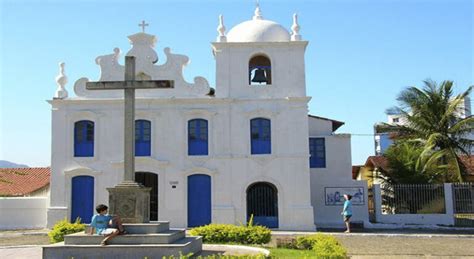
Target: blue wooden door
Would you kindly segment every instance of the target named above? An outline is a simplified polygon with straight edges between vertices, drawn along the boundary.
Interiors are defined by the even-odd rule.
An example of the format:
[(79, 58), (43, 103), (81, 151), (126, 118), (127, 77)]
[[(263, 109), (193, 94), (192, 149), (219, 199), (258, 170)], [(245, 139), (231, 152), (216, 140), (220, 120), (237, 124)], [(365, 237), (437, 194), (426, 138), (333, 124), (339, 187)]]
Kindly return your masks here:
[(71, 214), (71, 222), (75, 221), (79, 217), (82, 223), (90, 223), (91, 219), (93, 215), (94, 199), (94, 178), (90, 176), (77, 176), (72, 178), (72, 190), (71, 201), (72, 205)]
[(195, 227), (210, 224), (211, 222), (211, 178), (207, 175), (198, 174), (189, 176), (188, 177), (188, 227)]

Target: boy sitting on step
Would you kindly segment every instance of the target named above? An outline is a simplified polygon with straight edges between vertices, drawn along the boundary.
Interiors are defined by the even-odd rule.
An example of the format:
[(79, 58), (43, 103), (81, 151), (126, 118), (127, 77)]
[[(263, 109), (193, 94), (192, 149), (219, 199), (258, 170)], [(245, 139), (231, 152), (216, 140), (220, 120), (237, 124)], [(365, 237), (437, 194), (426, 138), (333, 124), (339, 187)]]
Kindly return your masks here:
[(107, 245), (108, 241), (120, 234), (127, 234), (123, 227), (120, 217), (107, 214), (108, 208), (105, 204), (99, 204), (96, 208), (97, 214), (93, 216), (91, 222), (90, 226), (91, 226), (89, 234), (92, 235), (95, 229), (96, 234), (103, 235), (106, 237), (101, 241), (101, 246)]

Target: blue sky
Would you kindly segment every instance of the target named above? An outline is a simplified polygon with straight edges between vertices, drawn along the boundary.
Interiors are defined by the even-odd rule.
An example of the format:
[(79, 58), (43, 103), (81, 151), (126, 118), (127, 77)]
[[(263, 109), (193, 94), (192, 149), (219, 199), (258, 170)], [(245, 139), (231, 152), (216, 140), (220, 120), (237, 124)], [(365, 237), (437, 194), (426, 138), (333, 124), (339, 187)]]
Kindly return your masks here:
[[(307, 94), (313, 97), (309, 107), (312, 114), (346, 122), (337, 132), (352, 134), (352, 164), (363, 164), (366, 158), (374, 153), (372, 132), (374, 123), (386, 120), (385, 109), (396, 104), (395, 97), (406, 86), (421, 85), (422, 80), (429, 78), (438, 81), (449, 79), (455, 81), (457, 93), (474, 84), (473, 67), (474, 59), (473, 0), (371, 0), (281, 1), (261, 0), (260, 4), (264, 18), (278, 22), (289, 29), (292, 22), (292, 13), (298, 13), (302, 37), (309, 42), (306, 54), (306, 78)], [(99, 1), (50, 1), (0, 0), (0, 159), (36, 166), (48, 166), (50, 162), (51, 124), (50, 107), (46, 100), (51, 99), (56, 89), (55, 78), (58, 73), (58, 63), (64, 60), (69, 81), (67, 88), (71, 96), (74, 82), (81, 77), (98, 78), (100, 70), (94, 62), (95, 56), (112, 53), (113, 47), (119, 47), (125, 53), (129, 48), (127, 36), (139, 31), (138, 23), (145, 19), (150, 25), (146, 31), (158, 37), (157, 50), (161, 63), (164, 59), (163, 48), (170, 47), (174, 53), (189, 55), (191, 62), (184, 72), (188, 82), (198, 75), (206, 77), (211, 85), (215, 87), (215, 64), (209, 44), (217, 37), (218, 14), (223, 14), (227, 31), (237, 24), (251, 18), (256, 1)]]

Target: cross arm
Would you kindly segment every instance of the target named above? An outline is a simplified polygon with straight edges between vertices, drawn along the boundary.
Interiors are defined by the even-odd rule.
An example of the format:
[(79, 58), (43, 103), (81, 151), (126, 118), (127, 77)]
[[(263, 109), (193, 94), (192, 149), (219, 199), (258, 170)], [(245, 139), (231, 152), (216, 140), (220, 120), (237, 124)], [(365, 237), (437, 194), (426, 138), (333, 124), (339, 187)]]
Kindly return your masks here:
[(142, 81), (110, 81), (88, 82), (86, 84), (86, 90), (114, 90), (135, 89), (144, 89), (167, 88), (174, 88), (174, 80), (144, 80)]

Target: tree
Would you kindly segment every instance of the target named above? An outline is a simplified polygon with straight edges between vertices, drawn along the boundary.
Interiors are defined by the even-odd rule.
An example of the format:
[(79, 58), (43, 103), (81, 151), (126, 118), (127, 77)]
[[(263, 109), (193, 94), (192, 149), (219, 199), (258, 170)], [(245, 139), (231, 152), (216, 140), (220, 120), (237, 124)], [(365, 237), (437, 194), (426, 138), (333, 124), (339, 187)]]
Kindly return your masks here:
[(392, 184), (412, 184), (429, 183), (433, 182), (433, 176), (423, 170), (423, 165), (420, 159), (423, 149), (420, 143), (407, 141), (397, 141), (388, 148), (384, 155), (388, 161), (389, 171), (382, 177), (384, 182)]
[(425, 173), (429, 171), (433, 173), (441, 176), (440, 181), (444, 182), (463, 181), (463, 167), (459, 156), (463, 154), (468, 155), (473, 141), (465, 137), (474, 129), (474, 117), (470, 116), (466, 117), (461, 109), (464, 99), (472, 92), (473, 85), (461, 94), (454, 96), (453, 91), (453, 81), (444, 81), (438, 85), (435, 81), (426, 80), (422, 89), (415, 87), (410, 87), (402, 91), (399, 95), (397, 99), (400, 105), (391, 109), (401, 114), (406, 123), (398, 125), (383, 124), (379, 126), (379, 130), (383, 132), (394, 132), (394, 139), (399, 141), (408, 140), (420, 143), (423, 149), (417, 162), (418, 166), (417, 170)]

